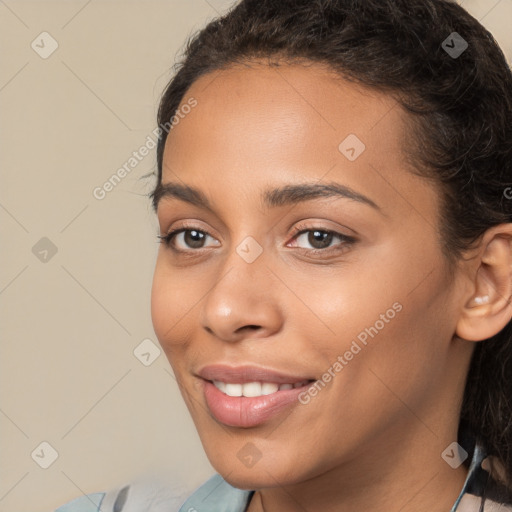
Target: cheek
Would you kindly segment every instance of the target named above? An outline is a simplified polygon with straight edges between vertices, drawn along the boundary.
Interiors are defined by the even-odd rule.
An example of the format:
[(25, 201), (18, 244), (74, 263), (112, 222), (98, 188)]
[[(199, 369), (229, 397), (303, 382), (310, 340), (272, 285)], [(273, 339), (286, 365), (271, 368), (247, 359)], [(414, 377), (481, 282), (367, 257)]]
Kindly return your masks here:
[[(353, 340), (360, 347), (356, 355), (350, 356), (351, 360), (342, 371), (343, 377), (336, 383), (341, 402), (345, 404), (345, 413), (350, 410), (349, 416), (384, 426), (394, 419), (409, 414), (408, 410), (419, 411), (424, 410), (436, 394), (445, 378), (443, 371), (449, 352), (450, 329), (448, 324), (443, 323), (442, 317), (446, 314), (444, 296), (437, 294), (437, 287), (443, 287), (434, 275), (432, 282), (408, 296), (403, 296), (395, 302), (393, 312), (388, 308), (393, 297), (380, 302), (381, 306), (371, 309), (372, 315), (365, 314), (365, 326), (354, 326), (343, 343), (343, 354)], [(338, 421), (344, 421), (342, 416)]]
[[(315, 349), (328, 364), (324, 370), (335, 364), (339, 355), (347, 362), (342, 362), (343, 369), (338, 365), (338, 370), (335, 387), (343, 394), (343, 399), (351, 403), (354, 396), (368, 398), (364, 402), (377, 402), (391, 393), (386, 387), (402, 390), (404, 398), (416, 402), (431, 387), (433, 382), (442, 378), (440, 372), (442, 359), (446, 357), (453, 328), (450, 322), (450, 311), (446, 281), (441, 265), (435, 265), (433, 273), (428, 272), (436, 262), (436, 251), (428, 254), (424, 248), (423, 253), (397, 262), (396, 251), (385, 250), (369, 264), (364, 264), (364, 272), (348, 272), (336, 279), (323, 281), (323, 287), (314, 286), (309, 291), (308, 302), (323, 322), (316, 322), (316, 327), (322, 325), (322, 332), (326, 332), (325, 325), (329, 327), (330, 335), (315, 343)], [(307, 333), (308, 340), (320, 340), (311, 324)], [(415, 254), (412, 250), (406, 254)]]
[(153, 278), (151, 293), (151, 316), (154, 330), (161, 344), (162, 344), (164, 335), (166, 327), (168, 330), (167, 312), (169, 309), (168, 304), (172, 300), (168, 292), (170, 288), (164, 282), (161, 269), (161, 265), (157, 262)]
[(162, 347), (166, 352), (183, 344), (182, 334), (187, 328), (187, 321), (190, 317), (191, 309), (191, 299), (189, 300), (187, 296), (190, 292), (179, 279), (179, 271), (171, 271), (166, 267), (165, 262), (161, 256), (159, 256), (154, 273), (151, 294), (151, 314), (154, 331)]

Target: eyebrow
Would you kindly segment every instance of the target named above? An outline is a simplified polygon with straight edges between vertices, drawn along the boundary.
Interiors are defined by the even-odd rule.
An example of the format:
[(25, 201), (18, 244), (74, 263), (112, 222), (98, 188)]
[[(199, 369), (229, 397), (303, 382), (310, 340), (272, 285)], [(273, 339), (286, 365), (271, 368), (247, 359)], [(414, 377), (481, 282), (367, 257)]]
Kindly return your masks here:
[[(289, 205), (294, 205), (298, 203), (324, 197), (345, 198), (365, 204), (381, 212), (381, 209), (374, 201), (346, 186), (335, 182), (323, 184), (314, 183), (298, 184), (290, 184), (277, 188), (264, 190), (261, 196), (262, 205), (267, 208), (274, 208)], [(207, 197), (197, 188), (173, 182), (163, 184), (159, 183), (154, 191), (150, 196), (155, 212), (161, 199), (172, 198), (186, 202), (214, 213), (214, 209)]]

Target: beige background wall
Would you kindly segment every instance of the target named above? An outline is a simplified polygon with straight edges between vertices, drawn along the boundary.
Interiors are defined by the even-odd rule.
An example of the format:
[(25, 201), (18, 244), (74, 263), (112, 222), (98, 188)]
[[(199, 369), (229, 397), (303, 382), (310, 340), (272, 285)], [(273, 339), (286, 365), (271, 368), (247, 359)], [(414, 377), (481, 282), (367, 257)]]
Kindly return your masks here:
[[(0, 267), (1, 338), (0, 411), (0, 512), (48, 512), (80, 494), (116, 488), (139, 478), (159, 478), (182, 486), (180, 492), (187, 494), (213, 474), (163, 353), (157, 357), (157, 343), (151, 324), (149, 304), (152, 273), (156, 251), (156, 223), (146, 195), (152, 182), (141, 178), (155, 168), (154, 150), (100, 201), (92, 192), (99, 187), (145, 143), (156, 126), (155, 114), (159, 96), (168, 79), (172, 60), (187, 36), (232, 4), (232, 0), (168, 0), (164, 1), (64, 0), (46, 1), (0, 0), (0, 37), (2, 52), (0, 71), (0, 165), (2, 176), (0, 192), (0, 225), (2, 241), (2, 263)], [(512, 0), (465, 0), (462, 4), (496, 35), (510, 62), (512, 55)], [(133, 353), (146, 338), (140, 350), (151, 363), (146, 367)], [(47, 469), (40, 467), (52, 462), (52, 450), (41, 442), (48, 442), (59, 455)], [(59, 44), (55, 52), (43, 59), (54, 44)]]

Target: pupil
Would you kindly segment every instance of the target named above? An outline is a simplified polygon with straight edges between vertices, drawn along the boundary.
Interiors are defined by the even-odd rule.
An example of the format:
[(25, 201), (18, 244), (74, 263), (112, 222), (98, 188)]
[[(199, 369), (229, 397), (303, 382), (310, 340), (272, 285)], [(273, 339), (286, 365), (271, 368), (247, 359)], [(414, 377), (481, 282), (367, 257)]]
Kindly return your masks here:
[[(324, 248), (329, 246), (332, 239), (333, 234), (320, 231), (311, 231), (309, 237), (308, 241), (314, 248)], [(316, 246), (317, 242), (320, 242), (318, 247)], [(316, 238), (314, 237), (318, 237), (321, 239)]]
[[(196, 248), (200, 248), (202, 242), (204, 238), (204, 233), (202, 233), (196, 230), (189, 230), (185, 232), (185, 241), (188, 246)], [(195, 238), (193, 237), (198, 237), (199, 239)]]

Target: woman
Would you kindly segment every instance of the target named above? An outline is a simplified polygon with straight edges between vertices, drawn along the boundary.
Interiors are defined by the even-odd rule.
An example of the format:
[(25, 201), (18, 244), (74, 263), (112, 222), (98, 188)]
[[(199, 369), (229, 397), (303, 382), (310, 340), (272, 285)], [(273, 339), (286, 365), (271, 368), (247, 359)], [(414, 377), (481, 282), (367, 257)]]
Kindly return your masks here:
[[(151, 196), (159, 222), (161, 243), (152, 286), (152, 315), (155, 332), (169, 360), (208, 457), (218, 473), (181, 504), (179, 511), (402, 511), (454, 512), (512, 510), (512, 74), (493, 36), (457, 4), (443, 0), (243, 0), (227, 14), (213, 21), (193, 38), (161, 100), (159, 112), (158, 182)], [(104, 493), (97, 493), (84, 509), (85, 497), (58, 510), (105, 510)], [(130, 509), (129, 486), (110, 500), (114, 511)]]

